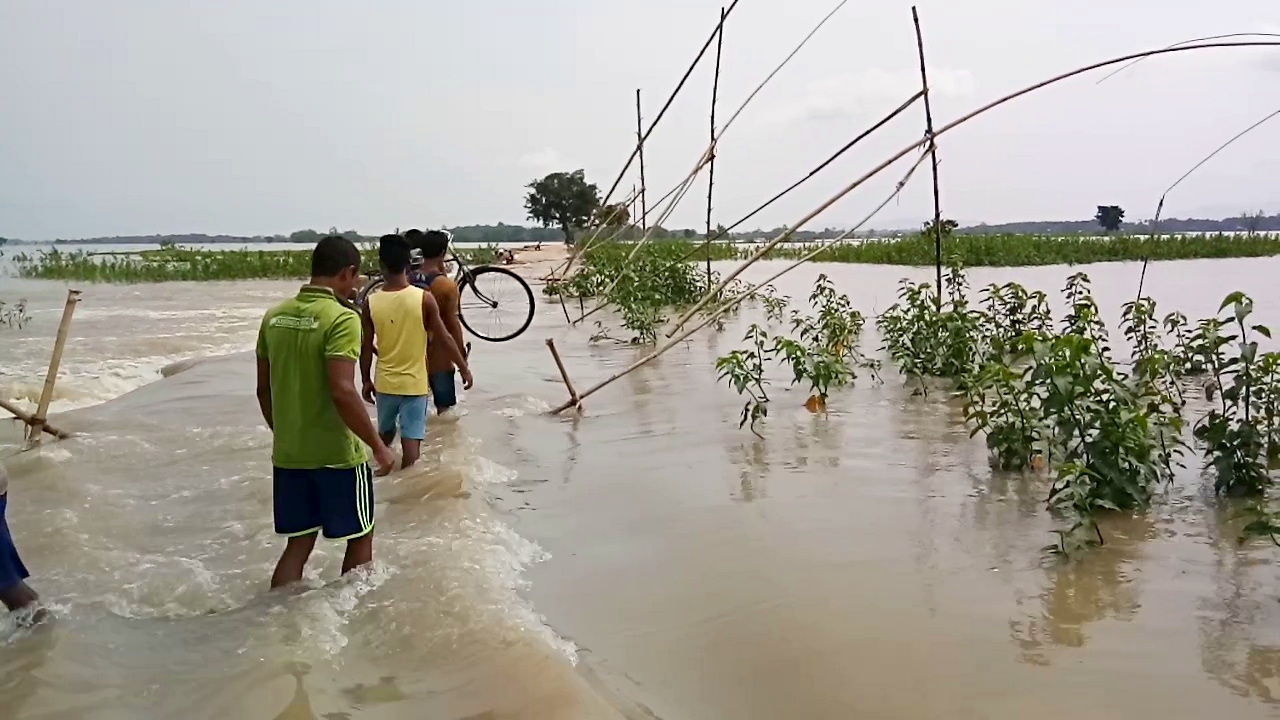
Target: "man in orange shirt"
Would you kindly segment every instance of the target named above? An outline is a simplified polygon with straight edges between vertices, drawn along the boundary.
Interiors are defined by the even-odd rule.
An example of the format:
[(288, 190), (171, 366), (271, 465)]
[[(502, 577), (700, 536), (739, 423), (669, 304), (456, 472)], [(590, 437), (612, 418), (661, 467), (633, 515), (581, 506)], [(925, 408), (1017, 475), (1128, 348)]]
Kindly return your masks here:
[[(465, 347), (459, 312), (460, 293), (457, 285), (447, 274), (444, 262), (451, 238), (448, 232), (438, 230), (432, 230), (422, 233), (419, 247), (422, 252), (422, 263), (414, 283), (420, 287), (429, 290), (439, 308), (439, 314), (455, 346), (460, 349)], [(455, 364), (445, 344), (433, 340), (428, 346), (428, 362), (430, 391), (438, 414), (447, 417), (456, 403)], [(464, 390), (471, 386), (464, 374)]]

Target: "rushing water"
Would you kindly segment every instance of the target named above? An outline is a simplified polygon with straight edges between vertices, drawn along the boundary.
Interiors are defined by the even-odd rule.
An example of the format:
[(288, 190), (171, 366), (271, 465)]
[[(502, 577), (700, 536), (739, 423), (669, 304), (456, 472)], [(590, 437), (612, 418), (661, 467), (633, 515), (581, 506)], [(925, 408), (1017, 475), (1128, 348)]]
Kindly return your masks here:
[[(463, 400), (468, 414), (455, 425), (433, 425), (422, 468), (379, 480), (374, 570), (337, 580), (340, 547), (321, 543), (306, 593), (275, 597), (264, 590), (280, 544), (270, 533), (269, 435), (256, 413), (250, 348), (261, 312), (293, 283), (242, 282), (84, 288), (59, 382), (56, 422), (82, 435), (16, 455), (17, 426), (0, 425), (0, 456), (11, 474), (9, 521), (37, 587), (56, 608), (56, 621), (31, 632), (0, 623), (0, 717), (470, 718), (1131, 718), (1276, 717), (1280, 709), (1280, 611), (1275, 547), (1237, 544), (1231, 510), (1207, 496), (1193, 456), (1172, 490), (1147, 514), (1106, 523), (1108, 544), (1069, 564), (1045, 557), (1056, 521), (1043, 511), (1044, 478), (991, 472), (981, 440), (969, 438), (958, 402), (910, 396), (894, 373), (833, 396), (829, 416), (812, 416), (801, 408), (805, 394), (776, 377), (763, 440), (737, 428), (738, 398), (716, 382), (713, 360), (736, 346), (751, 313), (692, 340), (588, 400), (585, 417), (550, 418), (540, 413), (566, 396), (543, 340), (554, 336), (577, 385), (587, 386), (635, 360), (635, 348), (586, 342), (593, 328), (567, 330), (559, 307), (543, 305), (532, 330), (512, 343), (474, 346), (477, 387)], [(1210, 315), (1228, 290), (1244, 289), (1257, 299), (1260, 321), (1280, 324), (1279, 260), (1243, 260), (1153, 264), (1146, 283), (1163, 310)], [(66, 290), (60, 284), (0, 279), (0, 301), (28, 297), (35, 318), (25, 331), (0, 329), (0, 395), (34, 399)], [(897, 277), (929, 278), (932, 271), (861, 266), (803, 268), (780, 285), (799, 299), (823, 271), (868, 315), (892, 303)], [(1136, 290), (1136, 265), (1087, 267), (1110, 323)], [(973, 271), (973, 286), (1009, 278), (1056, 293), (1069, 268)]]

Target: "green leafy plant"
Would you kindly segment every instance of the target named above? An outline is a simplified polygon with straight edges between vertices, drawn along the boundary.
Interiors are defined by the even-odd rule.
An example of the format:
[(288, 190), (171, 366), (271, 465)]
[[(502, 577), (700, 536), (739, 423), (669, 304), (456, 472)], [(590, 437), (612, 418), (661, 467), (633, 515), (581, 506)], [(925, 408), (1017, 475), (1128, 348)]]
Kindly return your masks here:
[(755, 416), (759, 385), (750, 373), (763, 371), (765, 361), (777, 361), (791, 370), (793, 385), (807, 383), (811, 394), (805, 406), (813, 412), (824, 411), (831, 391), (846, 386), (855, 380), (857, 367), (877, 375), (880, 362), (864, 357), (857, 346), (865, 321), (864, 316), (853, 308), (848, 297), (836, 291), (827, 275), (820, 275), (809, 300), (813, 315), (792, 312), (791, 335), (778, 334), (771, 338), (759, 325), (752, 325), (745, 339), (752, 344), (749, 348), (732, 352), (716, 361), (722, 380), (727, 379), (739, 394), (749, 395), (743, 414), (743, 424)]
[(1195, 438), (1204, 444), (1207, 464), (1214, 470), (1216, 493), (1233, 496), (1263, 496), (1272, 483), (1265, 464), (1276, 432), (1274, 425), (1276, 415), (1274, 402), (1278, 389), (1266, 385), (1275, 379), (1275, 370), (1280, 361), (1275, 355), (1261, 356), (1255, 336), (1271, 338), (1271, 331), (1266, 326), (1248, 324), (1254, 302), (1246, 295), (1237, 291), (1225, 297), (1219, 312), (1229, 311), (1228, 317), (1201, 323), (1191, 343), (1211, 374), (1218, 402), (1194, 427)]
[(769, 399), (765, 391), (765, 363), (772, 353), (767, 332), (756, 324), (752, 324), (743, 340), (750, 344), (747, 349), (734, 350), (727, 355), (717, 359), (716, 366), (721, 381), (728, 381), (738, 394), (747, 397), (740, 416), (739, 428), (749, 425), (751, 432), (760, 436), (756, 423), (767, 416)]

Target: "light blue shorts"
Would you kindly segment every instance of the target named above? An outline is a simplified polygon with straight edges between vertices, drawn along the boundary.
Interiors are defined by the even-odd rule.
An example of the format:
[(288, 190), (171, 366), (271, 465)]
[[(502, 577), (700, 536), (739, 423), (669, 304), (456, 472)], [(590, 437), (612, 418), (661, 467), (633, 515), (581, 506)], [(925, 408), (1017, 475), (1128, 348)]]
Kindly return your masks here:
[(425, 434), (428, 396), (407, 396), (378, 393), (376, 397), (376, 405), (379, 435), (384, 436), (396, 434), (398, 424), (400, 438), (411, 440), (424, 440)]

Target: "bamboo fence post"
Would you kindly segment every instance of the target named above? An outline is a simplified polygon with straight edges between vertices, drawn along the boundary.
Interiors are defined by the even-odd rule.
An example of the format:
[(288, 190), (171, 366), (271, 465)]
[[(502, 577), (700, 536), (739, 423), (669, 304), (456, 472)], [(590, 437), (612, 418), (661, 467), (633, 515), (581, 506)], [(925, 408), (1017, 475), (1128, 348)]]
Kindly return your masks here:
[(641, 89), (637, 88), (636, 93), (636, 132), (640, 179), (640, 196), (642, 231), (647, 230), (647, 183), (645, 175), (644, 145), (645, 137), (642, 131)]
[[(952, 121), (936, 131), (934, 137), (940, 136), (998, 107), (1035, 91), (1091, 71), (1139, 58), (1199, 50), (1221, 48), (1270, 47), (1280, 46), (1280, 41), (1248, 41), (1250, 42), (1215, 43), (1147, 51), (1130, 54), (1095, 63), (1066, 72), (1015, 91), (988, 103)], [(850, 192), (863, 184), (909, 153), (925, 146), (929, 142), (929, 138), (922, 138), (911, 143), (841, 190), (833, 197), (767, 243), (724, 279), (676, 321), (671, 333), (675, 333), (712, 298), (717, 296), (747, 268), (790, 237), (801, 227)]]
[(570, 379), (565, 367), (552, 338), (547, 338), (545, 342), (561, 375), (563, 381), (570, 395), (570, 402), (568, 407), (575, 407), (581, 410), (581, 400)]
[(712, 149), (708, 172), (708, 186), (706, 216), (706, 275), (708, 288), (711, 283), (712, 274), (711, 265), (711, 249), (710, 240), (712, 233), (713, 193), (716, 155), (718, 154), (716, 146), (716, 111), (721, 65), (725, 9), (722, 5), (720, 31), (718, 35), (710, 114), (710, 137)]
[(927, 151), (931, 158), (932, 170), (934, 210), (934, 225), (936, 286), (936, 304), (940, 309), (942, 300), (942, 218), (940, 204), (940, 196), (937, 151), (927, 72), (923, 39), (917, 8), (912, 6), (912, 16), (917, 42), (919, 56), (923, 98), (926, 120), (926, 138), (928, 142)]
[(69, 290), (62, 317), (58, 329), (50, 362), (36, 412), (30, 419), (27, 430), (27, 443), (33, 445), (39, 443), (46, 421), (46, 415), (53, 396), (57, 376), (75, 307), (79, 300), (80, 290)]

